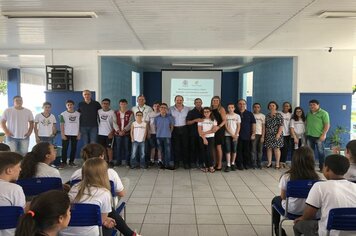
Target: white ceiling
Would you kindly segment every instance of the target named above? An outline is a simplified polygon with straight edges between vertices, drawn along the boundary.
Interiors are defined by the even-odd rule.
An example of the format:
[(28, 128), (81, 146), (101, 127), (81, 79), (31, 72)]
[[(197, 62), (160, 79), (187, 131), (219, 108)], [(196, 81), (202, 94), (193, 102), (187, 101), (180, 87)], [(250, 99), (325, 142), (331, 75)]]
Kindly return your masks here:
[(317, 15), (324, 11), (356, 11), (356, 1), (352, 0), (206, 0), (59, 0), (0, 0), (0, 11), (94, 11), (99, 17), (94, 19), (10, 19), (0, 16), (0, 50), (17, 49), (85, 49), (108, 50), (193, 50), (249, 50), (299, 50), (312, 49), (321, 50), (327, 47), (350, 50), (356, 49), (356, 19), (321, 19)]

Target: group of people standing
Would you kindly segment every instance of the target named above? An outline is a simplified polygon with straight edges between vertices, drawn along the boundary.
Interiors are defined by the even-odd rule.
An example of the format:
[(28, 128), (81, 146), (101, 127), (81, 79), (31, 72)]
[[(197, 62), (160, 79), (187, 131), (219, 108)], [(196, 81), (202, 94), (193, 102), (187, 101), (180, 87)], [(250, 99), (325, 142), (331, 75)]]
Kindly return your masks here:
[[(214, 96), (209, 105), (204, 107), (200, 98), (195, 99), (193, 108), (185, 107), (183, 96), (177, 95), (174, 100), (175, 104), (170, 107), (165, 103), (155, 102), (152, 107), (148, 106), (143, 95), (138, 96), (137, 105), (128, 110), (128, 101), (122, 98), (119, 102), (119, 108), (116, 112), (110, 108), (110, 99), (104, 98), (100, 103), (92, 99), (90, 90), (83, 90), (83, 101), (78, 104), (78, 110), (74, 109), (75, 105), (73, 100), (66, 100), (66, 110), (59, 115), (62, 144), (62, 169), (67, 165), (67, 153), (70, 144), (69, 165), (75, 166), (77, 140), (82, 139), (84, 144), (91, 143), (99, 143), (107, 149), (108, 162), (110, 166), (126, 164), (133, 168), (139, 167), (145, 168), (156, 163), (162, 168), (172, 169), (177, 168), (181, 165), (186, 169), (198, 167), (205, 172), (212, 172), (223, 169), (222, 161), (225, 152), (226, 162), (225, 171), (240, 170), (251, 168), (262, 168), (263, 147), (266, 147), (267, 161), (267, 168), (271, 168), (273, 153), (275, 158), (275, 168), (284, 168), (288, 154), (301, 146), (307, 145), (318, 150), (320, 167), (322, 167), (324, 158), (324, 143), (329, 126), (329, 114), (321, 108), (317, 99), (309, 102), (310, 112), (306, 115), (301, 107), (295, 107), (293, 114), (290, 102), (284, 102), (282, 110), (278, 112), (278, 104), (273, 101), (268, 103), (269, 113), (265, 115), (261, 113), (261, 104), (253, 103), (253, 112), (247, 111), (245, 99), (238, 99), (236, 108), (234, 103), (228, 103), (227, 110), (222, 106), (220, 96)], [(51, 105), (48, 101), (43, 104), (43, 112), (36, 115), (34, 120), (32, 112), (22, 106), (22, 100), (21, 96), (14, 96), (14, 106), (5, 110), (0, 123), (6, 135), (6, 142), (13, 151), (17, 151), (23, 154), (27, 152), (28, 146), (28, 138), (34, 129), (37, 142), (43, 141), (52, 142), (57, 132), (56, 127), (56, 118), (51, 112)]]

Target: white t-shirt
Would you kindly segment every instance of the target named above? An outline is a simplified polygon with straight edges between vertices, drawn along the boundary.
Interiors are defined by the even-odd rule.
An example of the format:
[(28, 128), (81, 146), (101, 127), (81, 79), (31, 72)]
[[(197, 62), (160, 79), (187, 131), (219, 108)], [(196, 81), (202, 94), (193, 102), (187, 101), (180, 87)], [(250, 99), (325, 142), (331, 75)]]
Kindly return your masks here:
[(356, 181), (356, 163), (350, 163), (350, 166), (347, 172), (344, 176), (345, 179), (352, 181)]
[(265, 115), (261, 113), (256, 114), (254, 113), (252, 114), (254, 115), (256, 122), (256, 134), (258, 135), (262, 135), (262, 125), (265, 124)]
[(156, 134), (156, 129), (154, 121), (155, 118), (160, 115), (160, 112), (157, 113), (153, 111), (148, 114), (150, 129), (150, 133), (152, 134)]
[(140, 125), (136, 120), (134, 123), (133, 121), (133, 138), (135, 142), (143, 142), (144, 140), (144, 133), (145, 135), (146, 127), (147, 123), (143, 121), (142, 121)]
[(19, 110), (14, 108), (15, 107), (12, 107), (8, 108), (4, 111), (2, 116), (2, 120), (6, 121), (6, 125), (9, 130), (13, 135), (12, 137), (18, 139), (23, 139), (25, 138), (25, 134), (28, 132), (29, 122), (34, 121), (33, 115), (31, 111), (28, 109), (24, 108)]
[[(240, 124), (241, 122), (241, 118), (238, 114), (234, 113), (234, 114), (230, 115), (232, 114), (226, 114), (226, 122), (227, 128), (228, 126), (230, 130), (235, 134), (237, 129), (237, 124)], [(231, 136), (226, 130), (225, 132), (225, 136)]]
[[(110, 181), (113, 181), (115, 190), (117, 193), (123, 191), (124, 189), (124, 187), (120, 178), (118, 174), (115, 170), (109, 168), (108, 171), (108, 177)], [(70, 181), (76, 180), (80, 179), (81, 181), (82, 177), (82, 169), (80, 168), (74, 172), (70, 178)]]
[(289, 113), (280, 112), (281, 116), (282, 114), (283, 120), (283, 136), (289, 136), (290, 134), (290, 121), (292, 117), (292, 113), (287, 112)]
[[(90, 197), (88, 189), (85, 190), (84, 195), (80, 201), (75, 203), (85, 203), (94, 204), (100, 206), (101, 213), (109, 213), (112, 211), (111, 202), (111, 194), (109, 190), (103, 188), (91, 187), (89, 188), (91, 196)], [(69, 227), (61, 231), (59, 235), (74, 236), (82, 235), (89, 236), (99, 236), (99, 230), (97, 226), (88, 226), (86, 227)], [(79, 189), (79, 183), (72, 186), (68, 194), (71, 202), (74, 203), (74, 200), (78, 193)]]
[[(202, 127), (202, 131), (205, 132), (212, 130), (213, 127), (216, 126), (217, 126), (217, 121), (215, 120), (212, 121), (211, 119), (204, 119), (203, 122), (198, 122), (198, 126), (201, 126)], [(215, 136), (215, 133), (210, 133), (205, 136), (206, 138), (210, 138)]]
[(141, 111), (143, 114), (143, 121), (148, 122), (149, 120), (148, 114), (152, 112), (153, 110), (150, 106), (144, 105), (143, 107), (135, 106), (131, 108), (133, 109), (131, 109), (134, 114), (133, 113), (135, 120), (136, 118), (136, 112)]
[(41, 162), (40, 161), (37, 165), (37, 171), (35, 177), (54, 177), (61, 178), (59, 170), (50, 166), (45, 163)]
[(114, 128), (113, 125), (115, 121), (116, 123), (116, 115), (114, 111), (112, 110), (104, 111), (103, 109), (99, 109), (101, 110), (98, 110), (99, 122), (98, 130), (98, 134), (103, 136), (107, 136), (112, 132)]
[[(288, 212), (294, 214), (298, 215), (302, 215), (305, 205), (305, 199), (299, 198), (295, 198), (289, 197), (288, 206)], [(283, 174), (279, 182), (279, 188), (282, 190), (287, 191), (287, 184), (290, 179), (290, 175), (288, 174)], [(282, 198), (282, 205), (283, 209), (286, 209), (286, 200), (283, 200)]]
[[(326, 227), (328, 218), (329, 211), (333, 208), (350, 207), (356, 207), (356, 184), (344, 179), (342, 180), (329, 180), (315, 183), (311, 189), (307, 198), (306, 203), (316, 208), (321, 209), (321, 216), (318, 222), (318, 228), (319, 235), (326, 235), (327, 233)], [(356, 231), (352, 231), (346, 232), (347, 231), (341, 232), (336, 230), (332, 230), (330, 235), (334, 236), (341, 235), (355, 235)]]
[(65, 111), (61, 113), (60, 118), (60, 123), (64, 123), (64, 134), (66, 135), (73, 136), (77, 136), (79, 133), (79, 123), (80, 113), (77, 111), (71, 112)]
[[(0, 195), (0, 206), (17, 206), (22, 207), (24, 208), (26, 203), (25, 196), (22, 187), (16, 184), (5, 181), (1, 179), (0, 180), (0, 190), (1, 188)], [(5, 230), (0, 230), (0, 235), (3, 236), (13, 236), (15, 233), (15, 229), (7, 229)]]
[(296, 121), (292, 118), (290, 122), (290, 128), (294, 128), (294, 130), (298, 138), (300, 138), (304, 135), (305, 131), (305, 122), (304, 122), (301, 120)]
[(55, 126), (57, 122), (55, 116), (52, 114), (51, 114), (47, 117), (44, 116), (43, 113), (40, 113), (35, 116), (35, 123), (37, 123), (38, 132), (38, 136), (41, 137), (51, 137), (53, 134), (53, 126)]

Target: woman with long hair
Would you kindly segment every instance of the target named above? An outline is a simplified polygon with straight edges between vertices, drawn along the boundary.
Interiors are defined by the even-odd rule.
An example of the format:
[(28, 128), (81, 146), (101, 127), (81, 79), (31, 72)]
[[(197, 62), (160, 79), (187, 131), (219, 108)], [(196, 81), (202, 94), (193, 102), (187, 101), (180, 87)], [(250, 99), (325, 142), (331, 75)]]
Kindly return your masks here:
[[(84, 162), (85, 161), (89, 159), (97, 157), (105, 160), (106, 151), (103, 145), (92, 143), (84, 146), (81, 151), (81, 156)], [(119, 197), (124, 197), (125, 193), (123, 184), (118, 174), (114, 169), (108, 167), (107, 171), (109, 180), (113, 182), (114, 183), (114, 187), (116, 192)], [(82, 178), (82, 167), (74, 172), (70, 178), (70, 181), (77, 180), (81, 180)]]
[(280, 157), (281, 155), (280, 148), (283, 147), (283, 118), (281, 114), (277, 111), (278, 109), (278, 104), (274, 101), (272, 101), (268, 103), (268, 108), (271, 112), (266, 115), (265, 122), (265, 145), (267, 149), (267, 155), (268, 163), (266, 167), (269, 168), (272, 166), (272, 152), (273, 150), (275, 156), (276, 162), (275, 168), (280, 170)]
[(21, 166), (21, 170), (19, 178), (22, 179), (26, 178), (43, 177), (56, 177), (61, 178), (59, 171), (55, 168), (51, 167), (50, 164), (55, 160), (56, 156), (56, 151), (53, 145), (48, 142), (40, 142), (33, 147), (31, 151), (26, 154), (22, 162)]
[[(108, 166), (105, 160), (98, 157), (94, 158), (91, 158), (85, 161), (82, 168), (82, 180), (78, 183), (72, 186), (71, 190), (69, 192), (69, 196), (72, 203), (84, 203), (95, 204), (100, 207), (102, 216), (103, 232), (104, 236), (111, 235), (114, 227), (118, 230), (125, 236), (133, 236), (138, 235), (130, 229), (120, 215), (119, 216), (111, 206), (112, 201), (108, 173)], [(89, 226), (87, 227), (69, 227), (61, 232), (61, 235), (99, 235), (98, 228), (94, 226)]]
[(67, 227), (71, 217), (70, 210), (70, 201), (67, 193), (57, 190), (52, 190), (43, 193), (39, 195), (32, 200), (30, 204), (29, 209), (26, 213), (22, 215), (19, 221), (18, 225), (16, 229), (15, 236), (57, 236), (59, 231)]
[[(280, 206), (286, 209), (286, 194), (287, 182), (293, 180), (318, 180), (321, 178), (315, 170), (314, 154), (312, 149), (306, 146), (296, 149), (292, 159), (291, 168), (281, 176), (279, 183), (279, 187), (281, 191), (280, 196), (273, 197), (272, 203)], [(304, 209), (305, 199), (289, 198), (288, 212), (294, 214), (298, 215), (302, 215)], [(278, 227), (280, 220), (280, 216), (278, 212), (273, 209), (272, 212), (273, 223), (275, 230), (277, 236), (278, 234)], [(281, 234), (286, 235), (284, 229)]]
[(214, 96), (211, 100), (211, 107), (212, 113), (214, 116), (217, 122), (217, 126), (215, 130), (215, 145), (216, 149), (215, 162), (215, 170), (221, 171), (222, 167), (222, 160), (223, 154), (222, 145), (224, 144), (225, 134), (226, 113), (225, 109), (223, 108), (221, 104), (221, 100), (219, 96)]
[(302, 146), (306, 145), (305, 128), (305, 119), (306, 121), (304, 110), (300, 107), (296, 107), (294, 110), (292, 118), (290, 123), (290, 127), (292, 142), (294, 144), (294, 148), (291, 150), (297, 149)]

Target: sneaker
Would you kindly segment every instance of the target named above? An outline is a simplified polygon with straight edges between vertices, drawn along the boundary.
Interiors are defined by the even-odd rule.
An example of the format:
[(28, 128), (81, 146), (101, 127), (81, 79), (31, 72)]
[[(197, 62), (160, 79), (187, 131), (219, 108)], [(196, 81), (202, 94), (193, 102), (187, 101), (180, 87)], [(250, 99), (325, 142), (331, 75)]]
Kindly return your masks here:
[(231, 165), (231, 171), (236, 171), (236, 165)]
[(70, 162), (69, 165), (69, 166), (74, 167), (78, 167), (74, 162)]
[(230, 172), (231, 168), (230, 166), (226, 166), (224, 170), (226, 172)]
[(66, 163), (62, 163), (56, 168), (61, 169), (63, 169), (67, 167), (67, 164)]
[(155, 163), (154, 160), (150, 160), (149, 165), (150, 166), (154, 166)]

